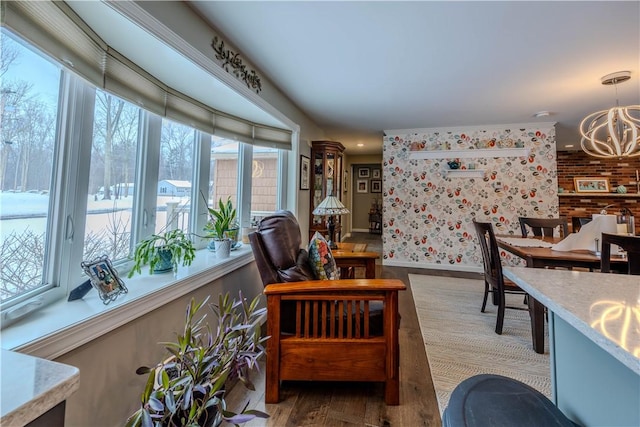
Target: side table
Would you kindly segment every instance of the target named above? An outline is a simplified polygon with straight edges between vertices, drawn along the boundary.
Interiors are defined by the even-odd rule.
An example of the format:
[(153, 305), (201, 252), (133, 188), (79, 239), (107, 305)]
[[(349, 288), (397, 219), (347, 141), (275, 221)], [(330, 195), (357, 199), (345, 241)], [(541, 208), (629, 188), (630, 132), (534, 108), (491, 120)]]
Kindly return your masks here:
[(340, 271), (340, 275), (341, 279), (355, 278), (355, 268), (361, 267), (365, 269), (365, 278), (370, 279), (375, 278), (375, 260), (381, 256), (375, 252), (366, 252), (366, 244), (352, 243), (337, 243), (338, 249), (332, 251), (333, 256)]

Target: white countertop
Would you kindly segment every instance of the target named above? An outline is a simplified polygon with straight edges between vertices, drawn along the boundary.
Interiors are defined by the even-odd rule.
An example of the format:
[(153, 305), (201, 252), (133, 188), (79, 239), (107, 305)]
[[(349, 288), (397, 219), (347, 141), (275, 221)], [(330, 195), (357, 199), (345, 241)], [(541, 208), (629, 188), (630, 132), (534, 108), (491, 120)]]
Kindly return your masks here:
[(516, 283), (551, 311), (575, 328), (634, 372), (640, 376), (640, 276), (551, 269), (544, 269), (517, 267), (504, 267), (504, 275)]
[(1, 375), (0, 402), (0, 426), (24, 426), (68, 398), (79, 386), (79, 370), (75, 367), (6, 350), (2, 350), (0, 354)]

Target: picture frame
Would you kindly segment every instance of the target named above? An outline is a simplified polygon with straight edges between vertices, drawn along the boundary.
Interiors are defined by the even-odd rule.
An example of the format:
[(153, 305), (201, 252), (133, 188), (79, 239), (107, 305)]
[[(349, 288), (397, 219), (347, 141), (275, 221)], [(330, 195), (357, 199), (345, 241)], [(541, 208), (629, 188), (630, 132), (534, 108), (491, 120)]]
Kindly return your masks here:
[(381, 193), (382, 191), (382, 180), (371, 180), (371, 193)]
[(610, 192), (610, 187), (608, 178), (604, 177), (574, 177), (574, 184), (576, 193), (606, 193)]
[(120, 294), (129, 292), (107, 255), (106, 254), (89, 262), (85, 261), (81, 262), (81, 266), (89, 278), (92, 285), (98, 292), (100, 298), (104, 304), (108, 304), (116, 299)]
[(368, 193), (368, 180), (362, 180), (358, 179), (356, 183), (356, 189), (357, 193)]
[(348, 171), (344, 171), (344, 175), (343, 177), (344, 181), (343, 186), (343, 192), (346, 194), (348, 191)]
[(311, 166), (309, 157), (301, 155), (300, 167), (300, 175), (299, 190), (310, 190), (310, 168)]
[(358, 168), (358, 178), (369, 178), (370, 176), (370, 169), (368, 168)]
[(374, 169), (372, 172), (372, 178), (375, 179), (381, 179), (381, 170), (379, 169)]

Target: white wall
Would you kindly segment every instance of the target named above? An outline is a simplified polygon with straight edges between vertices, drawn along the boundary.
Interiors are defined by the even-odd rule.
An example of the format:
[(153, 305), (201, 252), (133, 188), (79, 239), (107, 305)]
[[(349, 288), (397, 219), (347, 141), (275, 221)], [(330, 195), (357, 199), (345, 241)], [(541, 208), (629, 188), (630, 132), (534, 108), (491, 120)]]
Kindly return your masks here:
[(262, 284), (254, 262), (236, 271), (127, 324), (88, 343), (56, 359), (56, 361), (80, 368), (80, 388), (67, 400), (65, 424), (68, 427), (83, 427), (122, 426), (129, 415), (139, 408), (141, 395), (145, 386), (147, 375), (136, 375), (135, 370), (141, 366), (152, 366), (167, 357), (167, 352), (159, 343), (165, 341), (173, 341), (184, 325), (186, 307), (191, 299), (203, 300), (207, 295), (211, 295), (210, 302), (217, 302), (218, 294), (229, 292), (231, 296), (238, 296), (238, 291), (242, 290), (244, 297), (251, 299), (262, 292)]

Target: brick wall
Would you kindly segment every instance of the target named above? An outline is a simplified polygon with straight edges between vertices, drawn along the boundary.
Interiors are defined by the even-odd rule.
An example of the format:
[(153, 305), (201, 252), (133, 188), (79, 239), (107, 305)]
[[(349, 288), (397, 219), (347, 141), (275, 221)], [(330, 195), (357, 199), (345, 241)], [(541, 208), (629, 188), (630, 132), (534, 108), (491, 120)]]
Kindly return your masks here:
[(627, 189), (629, 193), (637, 193), (636, 182), (636, 170), (640, 171), (640, 158), (620, 160), (616, 159), (601, 159), (589, 156), (584, 151), (557, 151), (558, 186), (568, 192), (575, 191), (573, 177), (607, 177), (610, 183), (610, 187), (613, 192), (618, 185), (624, 185)]
[[(626, 207), (631, 211), (636, 219), (636, 235), (640, 234), (640, 195), (637, 190), (636, 181), (636, 171), (640, 171), (640, 158), (618, 160), (620, 159), (601, 159), (592, 157), (581, 151), (557, 151), (557, 162), (558, 184), (559, 188), (563, 188), (565, 193), (571, 193), (559, 197), (559, 215), (568, 217), (571, 224), (571, 218), (575, 216), (588, 217), (595, 213), (599, 213), (605, 206), (613, 204), (615, 206), (608, 209), (608, 213), (617, 213), (621, 208)], [(612, 193), (618, 185), (624, 185), (627, 189), (627, 195), (607, 194), (585, 194), (575, 195), (571, 194), (575, 191), (573, 177), (604, 177), (608, 178)]]

